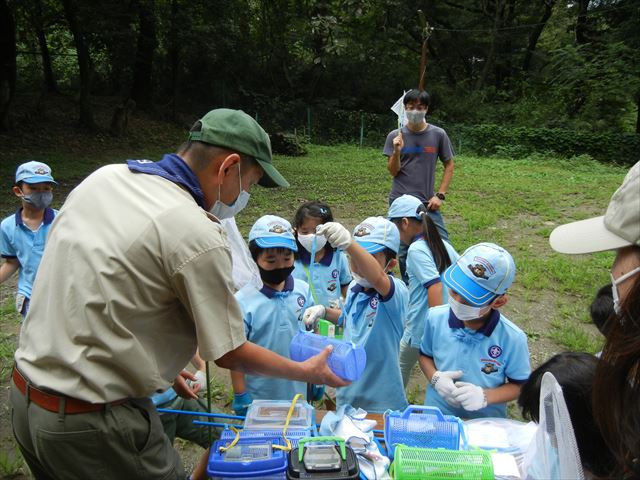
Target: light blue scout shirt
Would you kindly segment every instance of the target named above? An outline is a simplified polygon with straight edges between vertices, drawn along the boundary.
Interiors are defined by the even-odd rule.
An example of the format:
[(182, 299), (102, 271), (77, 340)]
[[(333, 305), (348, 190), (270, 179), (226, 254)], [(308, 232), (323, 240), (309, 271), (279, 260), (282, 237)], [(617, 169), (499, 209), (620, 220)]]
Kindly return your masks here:
[(44, 250), (45, 244), (51, 224), (58, 212), (50, 208), (45, 209), (42, 223), (35, 232), (31, 231), (23, 222), (21, 215), (22, 207), (15, 214), (5, 218), (0, 225), (0, 255), (4, 258), (17, 258), (20, 264), (18, 283), (18, 293), (30, 298), (33, 284)]
[(298, 248), (298, 257), (295, 261), (295, 268), (293, 274), (294, 278), (309, 282), (308, 273), (311, 277), (312, 289), (312, 293), (315, 293), (314, 301), (318, 304), (329, 306), (331, 301), (338, 302), (341, 296), (341, 286), (347, 285), (351, 282), (352, 278), (346, 257), (342, 251), (329, 248), (325, 248), (325, 254), (319, 262), (314, 262), (313, 267), (309, 270), (310, 258), (310, 253), (302, 248)]
[[(461, 370), (465, 373), (458, 381), (468, 382), (489, 389), (497, 388), (507, 382), (521, 384), (527, 380), (531, 372), (526, 334), (497, 310), (493, 310), (486, 324), (477, 331), (465, 328), (463, 322), (456, 318), (447, 305), (430, 308), (426, 322), (424, 334), (420, 349), (421, 354), (432, 358), (438, 371), (452, 371)], [(478, 411), (470, 412), (460, 408), (452, 408), (428, 383), (425, 398), (425, 405), (438, 407), (443, 413), (464, 418), (495, 417), (506, 418), (506, 403), (492, 404)]]
[[(421, 235), (413, 241), (408, 250), (406, 265), (409, 279), (409, 301), (407, 317), (403, 339), (405, 343), (416, 349), (420, 347), (424, 330), (425, 320), (429, 310), (427, 290), (431, 285), (442, 282), (432, 252)], [(459, 255), (447, 241), (443, 241), (452, 264), (456, 262)], [(442, 300), (445, 305), (448, 300), (448, 289), (443, 283), (442, 292)]]
[[(312, 299), (307, 298), (309, 290), (307, 283), (289, 276), (286, 280), (282, 293), (265, 285), (259, 290), (249, 283), (234, 295), (242, 310), (247, 340), (288, 358), (291, 340), (302, 327), (301, 317), (305, 308), (314, 304)], [(306, 396), (306, 383), (303, 382), (245, 374), (246, 390), (254, 400), (260, 399), (279, 400), (291, 400), (298, 392)]]
[(337, 407), (348, 404), (356, 408), (360, 407), (368, 412), (381, 413), (388, 409), (402, 410), (408, 405), (399, 364), (399, 344), (403, 330), (403, 321), (408, 300), (408, 289), (401, 280), (388, 276), (392, 281), (388, 295), (384, 297), (374, 290), (364, 291), (362, 286), (354, 282), (350, 286), (341, 320), (344, 320), (344, 338), (364, 347), (367, 359), (365, 370), (360, 378), (348, 386), (337, 389)]

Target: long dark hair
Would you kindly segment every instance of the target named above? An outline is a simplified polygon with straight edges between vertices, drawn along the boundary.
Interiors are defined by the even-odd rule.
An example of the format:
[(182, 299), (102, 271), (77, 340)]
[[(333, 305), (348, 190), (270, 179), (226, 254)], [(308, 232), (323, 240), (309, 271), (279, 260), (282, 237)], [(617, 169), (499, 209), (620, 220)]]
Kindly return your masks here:
[(425, 242), (432, 253), (439, 273), (442, 274), (452, 263), (451, 259), (434, 221), (428, 215), (425, 207), (422, 205), (417, 209), (422, 219), (423, 236)]
[[(613, 473), (620, 476), (632, 470), (635, 478), (640, 476), (640, 379), (640, 273), (632, 277), (633, 284), (621, 305), (621, 315), (614, 315), (609, 321), (605, 345), (595, 376), (593, 394), (594, 415), (607, 444), (616, 458), (618, 471)], [(640, 259), (640, 247), (632, 245), (633, 253)]]
[(518, 404), (522, 411), (523, 417), (539, 423), (540, 394), (543, 374), (547, 372), (552, 373), (561, 387), (573, 427), (583, 466), (595, 474), (605, 476), (609, 474), (615, 465), (613, 456), (607, 447), (595, 422), (592, 405), (592, 398), (593, 382), (599, 360), (595, 356), (585, 353), (564, 352), (554, 356), (534, 370), (527, 381), (523, 385), (518, 400)]

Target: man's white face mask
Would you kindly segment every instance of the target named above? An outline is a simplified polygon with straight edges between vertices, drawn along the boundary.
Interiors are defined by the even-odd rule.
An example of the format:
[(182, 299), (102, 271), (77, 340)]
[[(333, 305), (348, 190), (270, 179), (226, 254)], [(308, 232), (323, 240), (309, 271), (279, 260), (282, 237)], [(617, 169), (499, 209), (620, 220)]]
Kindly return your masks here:
[(219, 185), (218, 198), (209, 211), (219, 219), (226, 219), (231, 218), (238, 214), (241, 210), (245, 208), (248, 203), (250, 196), (248, 192), (244, 191), (242, 187), (240, 163), (238, 161), (239, 175), (239, 194), (233, 202), (229, 206), (220, 200), (221, 190), (221, 185)]

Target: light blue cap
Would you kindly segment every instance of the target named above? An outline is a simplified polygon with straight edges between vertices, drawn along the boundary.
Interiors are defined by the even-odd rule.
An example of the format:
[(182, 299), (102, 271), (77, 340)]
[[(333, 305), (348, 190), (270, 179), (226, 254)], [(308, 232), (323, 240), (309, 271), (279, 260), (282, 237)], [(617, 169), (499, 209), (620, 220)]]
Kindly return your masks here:
[(255, 240), (256, 244), (262, 248), (285, 248), (297, 252), (297, 245), (291, 225), (288, 221), (278, 216), (272, 215), (265, 215), (258, 219), (250, 230), (249, 237), (250, 242)]
[(19, 166), (16, 172), (15, 183), (22, 182), (31, 184), (47, 182), (50, 183), (56, 183), (51, 174), (51, 168), (47, 165), (41, 162), (35, 161), (29, 161)]
[(474, 306), (483, 306), (492, 301), (496, 296), (504, 294), (514, 280), (516, 269), (515, 263), (510, 253), (503, 248), (493, 243), (481, 243), (468, 248), (459, 258), (456, 263), (447, 268), (442, 276), (442, 280), (446, 286), (460, 295), (470, 304)]
[(374, 254), (384, 250), (385, 247), (390, 249), (396, 253), (399, 251), (400, 243), (400, 238), (398, 229), (392, 222), (380, 216), (376, 217), (369, 217), (353, 229), (353, 238), (369, 253)]
[(421, 200), (415, 196), (404, 194), (393, 201), (389, 209), (388, 214), (388, 219), (401, 218), (415, 218), (419, 220), (421, 219), (420, 211), (427, 211)]

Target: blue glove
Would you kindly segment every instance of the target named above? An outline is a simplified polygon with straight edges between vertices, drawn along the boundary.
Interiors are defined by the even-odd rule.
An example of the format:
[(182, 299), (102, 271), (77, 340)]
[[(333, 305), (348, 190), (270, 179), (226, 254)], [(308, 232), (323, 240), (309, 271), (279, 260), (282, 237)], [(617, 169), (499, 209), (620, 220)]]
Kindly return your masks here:
[(234, 398), (232, 404), (232, 408), (237, 416), (246, 416), (248, 406), (250, 406), (253, 400), (250, 394), (246, 392), (240, 394), (234, 394)]
[(313, 385), (312, 388), (312, 400), (314, 401), (318, 401), (322, 399), (325, 391), (325, 386), (323, 385)]

